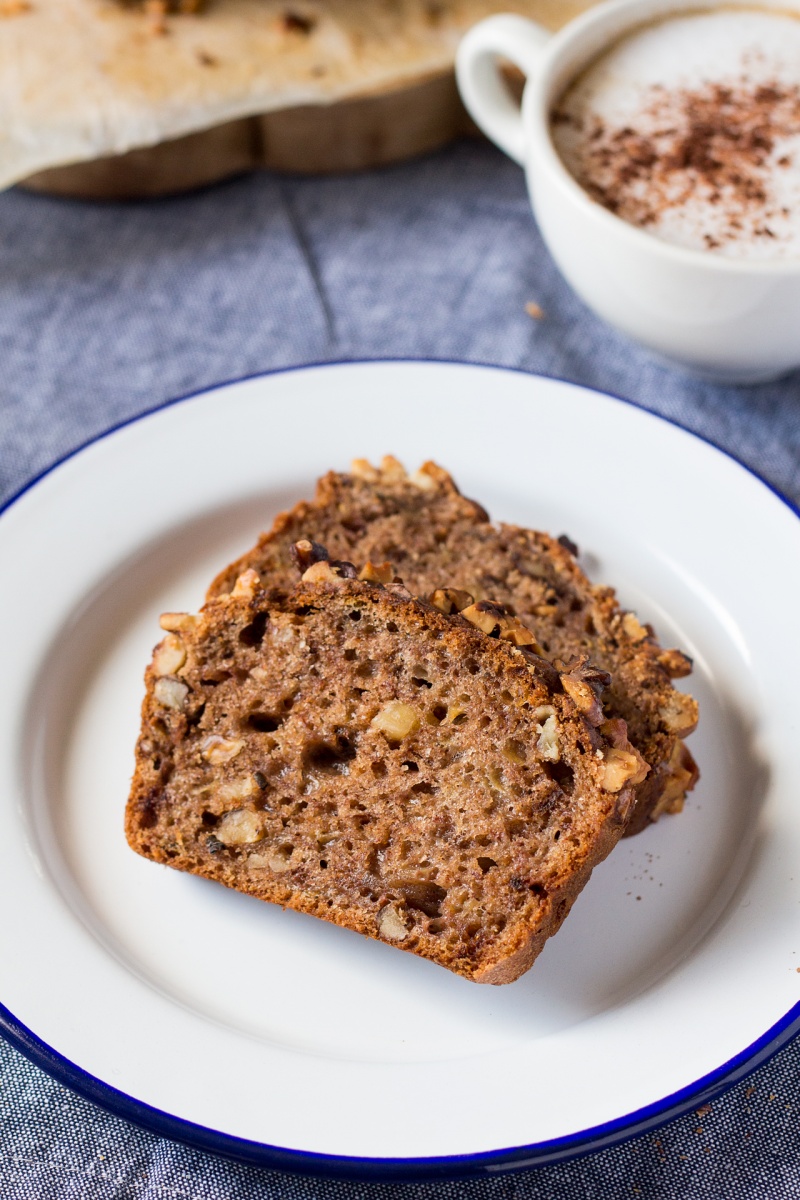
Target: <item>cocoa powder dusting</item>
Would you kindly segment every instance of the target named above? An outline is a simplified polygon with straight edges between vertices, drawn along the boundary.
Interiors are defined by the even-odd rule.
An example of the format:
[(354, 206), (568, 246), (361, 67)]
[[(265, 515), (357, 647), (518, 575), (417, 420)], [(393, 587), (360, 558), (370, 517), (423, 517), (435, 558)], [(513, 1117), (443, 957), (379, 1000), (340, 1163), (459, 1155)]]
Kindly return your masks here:
[(799, 165), (791, 154), (774, 155), (776, 145), (800, 134), (800, 85), (741, 83), (732, 84), (710, 83), (697, 89), (671, 90), (655, 85), (642, 109), (640, 127), (611, 128), (594, 114), (584, 122), (564, 109), (554, 112), (554, 125), (570, 126), (579, 143), (578, 181), (597, 201), (628, 222), (643, 227), (655, 225), (668, 210), (699, 202), (714, 209), (714, 235), (704, 234), (706, 247), (717, 250), (723, 243), (747, 237), (776, 238), (770, 222), (787, 215), (774, 198), (771, 184), (777, 172)]

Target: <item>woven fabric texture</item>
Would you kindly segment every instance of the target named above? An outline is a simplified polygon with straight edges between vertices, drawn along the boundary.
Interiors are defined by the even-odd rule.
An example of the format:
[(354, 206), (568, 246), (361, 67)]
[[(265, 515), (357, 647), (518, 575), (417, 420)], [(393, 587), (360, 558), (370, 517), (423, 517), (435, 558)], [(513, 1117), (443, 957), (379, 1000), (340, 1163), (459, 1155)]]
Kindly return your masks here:
[[(66, 453), (112, 425), (181, 394), (250, 373), (304, 363), (356, 358), (423, 357), (494, 363), (554, 375), (632, 398), (730, 450), (797, 502), (800, 498), (800, 376), (749, 389), (713, 386), (668, 369), (594, 318), (561, 280), (533, 224), (520, 171), (485, 144), (463, 143), (415, 163), (347, 178), (303, 179), (255, 175), (203, 192), (156, 203), (102, 206), (61, 202), (12, 190), (0, 199), (0, 503)], [(800, 1042), (706, 1107), (624, 1145), (568, 1163), (474, 1182), (399, 1185), (309, 1180), (231, 1164), (168, 1142), (102, 1112), (56, 1083), (0, 1042), (0, 1196), (8, 1200), (232, 1200), (245, 1197), (294, 1200), (429, 1200), (619, 1200), (795, 1200), (800, 1194)], [(525, 308), (532, 302), (543, 311), (537, 320)]]

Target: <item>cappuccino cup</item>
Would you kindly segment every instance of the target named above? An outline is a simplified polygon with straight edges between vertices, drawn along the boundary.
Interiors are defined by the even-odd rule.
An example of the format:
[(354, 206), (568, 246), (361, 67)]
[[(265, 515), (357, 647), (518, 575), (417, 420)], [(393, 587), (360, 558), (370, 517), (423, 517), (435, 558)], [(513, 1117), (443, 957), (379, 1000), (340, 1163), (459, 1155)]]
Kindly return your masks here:
[[(800, 366), (800, 252), (794, 234), (800, 214), (785, 196), (772, 221), (752, 207), (763, 199), (759, 172), (772, 171), (787, 196), (800, 177), (800, 80), (790, 59), (778, 63), (787, 81), (782, 92), (770, 79), (769, 42), (780, 57), (794, 40), (800, 48), (800, 0), (754, 3), (716, 0), (608, 0), (552, 34), (528, 19), (509, 14), (491, 17), (472, 28), (459, 46), (456, 64), (458, 86), (468, 111), (487, 136), (524, 168), (534, 216), (554, 260), (576, 293), (602, 318), (671, 363), (716, 382), (748, 384), (777, 378)], [(702, 113), (697, 126), (707, 132), (711, 102), (716, 103), (720, 136), (729, 140), (703, 157), (687, 136), (690, 185), (675, 189), (676, 146), (664, 142), (684, 109)], [(741, 139), (742, 164), (738, 164), (731, 86), (718, 78), (721, 45), (733, 51), (747, 49), (740, 110), (751, 125)], [(631, 128), (627, 109), (639, 72), (657, 99), (641, 110), (652, 118), (650, 132)], [(768, 114), (772, 97), (789, 123), (788, 151), (772, 137), (756, 119), (753, 95)], [(749, 29), (769, 28), (771, 17), (798, 27), (750, 48), (742, 41)], [(500, 67), (503, 59), (512, 62), (527, 77), (521, 107), (512, 99)], [(618, 131), (607, 118), (617, 105), (621, 113)], [(704, 213), (704, 196), (718, 208)], [(708, 46), (708, 71), (704, 71), (704, 37)]]

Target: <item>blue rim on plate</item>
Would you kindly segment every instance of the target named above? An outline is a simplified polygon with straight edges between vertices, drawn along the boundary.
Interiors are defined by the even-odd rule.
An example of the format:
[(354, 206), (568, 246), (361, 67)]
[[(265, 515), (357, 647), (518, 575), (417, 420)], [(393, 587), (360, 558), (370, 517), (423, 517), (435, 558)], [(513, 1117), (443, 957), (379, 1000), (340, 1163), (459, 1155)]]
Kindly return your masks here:
[[(106, 1084), (60, 1055), (0, 1003), (0, 1035), (48, 1075), (114, 1116), (120, 1117), (153, 1133), (236, 1162), (309, 1176), (369, 1180), (442, 1180), (492, 1175), (505, 1171), (560, 1163), (620, 1144), (680, 1116), (740, 1081), (774, 1056), (800, 1032), (800, 1002), (752, 1044), (718, 1068), (663, 1099), (614, 1120), (560, 1139), (468, 1155), (419, 1158), (386, 1159), (339, 1156), (286, 1149), (222, 1133), (156, 1109)], [(423, 362), (507, 371), (536, 378), (549, 378), (583, 388), (587, 385), (490, 363), (465, 363), (440, 358), (333, 360), (253, 373), (171, 399), (105, 430), (57, 460), (16, 492), (0, 509), (1, 515), (60, 465), (114, 433), (180, 403), (244, 381), (304, 370), (369, 362), (402, 363)], [(591, 388), (601, 396), (634, 407), (685, 432), (729, 458), (777, 497), (798, 518), (800, 508), (737, 456), (705, 437), (629, 398)]]
[(0, 1005), (0, 1034), (37, 1066), (81, 1096), (112, 1114), (158, 1135), (233, 1161), (307, 1176), (376, 1181), (414, 1181), (462, 1179), (564, 1162), (620, 1144), (647, 1132), (709, 1100), (736, 1083), (774, 1056), (800, 1031), (800, 1003), (752, 1045), (718, 1069), (657, 1103), (567, 1138), (471, 1155), (416, 1159), (382, 1159), (335, 1156), (287, 1149), (245, 1140), (189, 1122), (149, 1106), (109, 1086), (62, 1057)]

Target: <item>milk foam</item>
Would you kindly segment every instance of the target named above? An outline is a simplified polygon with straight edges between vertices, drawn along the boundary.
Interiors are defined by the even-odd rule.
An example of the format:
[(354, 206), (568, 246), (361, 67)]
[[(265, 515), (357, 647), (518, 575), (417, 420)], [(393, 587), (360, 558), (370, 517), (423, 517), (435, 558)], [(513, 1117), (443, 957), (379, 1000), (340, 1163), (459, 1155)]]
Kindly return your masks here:
[[(667, 242), (735, 257), (800, 259), (800, 20), (785, 12), (729, 8), (677, 15), (630, 33), (590, 66), (558, 102), (553, 118), (553, 140), (567, 168), (588, 191), (621, 216)], [(687, 120), (699, 123), (711, 97), (724, 96), (726, 87), (748, 122), (755, 120), (747, 97), (758, 96), (769, 118), (771, 93), (784, 98), (774, 111), (781, 119), (768, 126), (767, 148), (756, 167), (748, 159), (747, 170), (763, 184), (763, 203), (759, 198), (759, 186), (748, 184), (744, 209), (736, 172), (727, 172), (734, 185), (719, 188), (694, 169), (684, 147), (687, 169), (675, 168), (675, 130), (682, 138)], [(631, 170), (623, 165), (630, 146), (639, 163)], [(748, 131), (749, 145), (758, 147), (758, 123)], [(619, 205), (613, 187), (631, 197)], [(706, 97), (698, 108), (692, 96)], [(719, 121), (724, 138), (725, 117)]]

